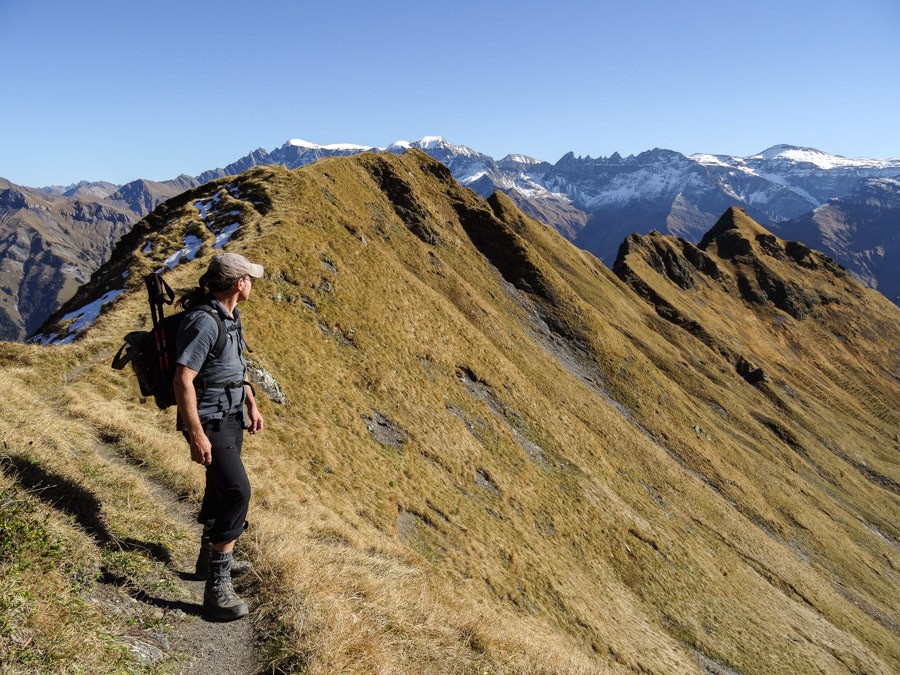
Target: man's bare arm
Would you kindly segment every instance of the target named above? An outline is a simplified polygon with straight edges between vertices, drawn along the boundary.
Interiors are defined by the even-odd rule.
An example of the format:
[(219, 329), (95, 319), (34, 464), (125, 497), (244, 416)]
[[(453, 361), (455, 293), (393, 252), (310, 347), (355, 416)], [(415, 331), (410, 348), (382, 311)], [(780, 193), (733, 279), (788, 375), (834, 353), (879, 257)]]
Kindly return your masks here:
[(193, 383), (199, 373), (178, 363), (175, 372), (173, 382), (175, 396), (179, 415), (183, 423), (189, 439), (192, 461), (208, 466), (212, 462), (211, 449), (211, 444), (203, 429), (198, 413), (196, 393)]

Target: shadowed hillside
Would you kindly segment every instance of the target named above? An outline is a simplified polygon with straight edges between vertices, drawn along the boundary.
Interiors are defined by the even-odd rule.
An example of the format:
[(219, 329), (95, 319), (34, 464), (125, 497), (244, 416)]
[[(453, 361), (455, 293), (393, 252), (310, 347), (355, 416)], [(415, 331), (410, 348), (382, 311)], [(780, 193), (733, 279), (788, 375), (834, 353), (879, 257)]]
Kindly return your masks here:
[(196, 179), (185, 176), (163, 182), (137, 180), (117, 188), (109, 183), (79, 184), (66, 191), (20, 187), (0, 177), (0, 340), (21, 340), (31, 334), (77, 290), (108, 259), (119, 237), (161, 202), (198, 184)]
[(778, 231), (785, 236), (801, 240), (813, 247), (825, 251), (855, 274), (868, 286), (875, 288), (896, 304), (900, 304), (900, 267), (897, 263), (897, 257), (900, 253), (900, 235), (897, 225), (900, 220), (900, 178), (861, 181), (851, 194), (832, 200), (811, 212), (779, 225)]
[[(142, 514), (161, 508), (155, 500), (121, 503), (96, 448), (103, 444), (189, 503), (200, 495), (201, 474), (174, 428), (174, 415), (137, 402), (128, 376), (107, 366), (123, 335), (148, 319), (142, 277), (165, 263), (173, 287), (190, 288), (218, 245), (265, 263), (266, 273), (243, 312), (257, 378), (280, 404), (259, 395), (268, 429), (244, 445), (254, 491), (251, 528), (241, 542), (259, 570), (251, 601), (252, 618), (268, 641), (263, 653), (271, 667), (303, 672), (693, 672), (730, 673), (895, 672), (900, 664), (898, 596), (900, 517), (898, 333), (900, 310), (816, 252), (773, 236), (739, 211), (728, 211), (697, 247), (666, 235), (631, 236), (621, 249), (615, 274), (497, 193), (486, 201), (456, 184), (447, 168), (420, 152), (325, 160), (295, 171), (265, 166), (197, 188), (165, 202), (122, 239), (109, 262), (42, 331), (43, 339), (67, 340), (106, 299), (97, 321), (75, 343), (59, 346), (1, 345), (2, 379), (10, 401), (0, 416), (0, 434), (12, 465), (0, 487), (18, 496), (29, 486), (16, 468), (35, 466), (88, 492), (101, 513), (90, 521), (59, 509), (49, 514), (59, 547), (80, 551), (83, 585), (70, 592), (73, 605), (83, 601), (87, 634), (116, 634), (116, 625), (90, 614), (93, 577), (112, 562), (96, 532), (146, 543), (162, 568), (194, 549), (193, 535)], [(0, 642), (31, 629), (36, 645), (53, 639), (53, 629), (36, 627), (27, 605), (0, 629)], [(0, 556), (0, 575), (24, 584), (30, 578)], [(89, 638), (80, 658), (90, 660), (103, 643)], [(38, 556), (53, 573), (72, 576), (62, 565)]]

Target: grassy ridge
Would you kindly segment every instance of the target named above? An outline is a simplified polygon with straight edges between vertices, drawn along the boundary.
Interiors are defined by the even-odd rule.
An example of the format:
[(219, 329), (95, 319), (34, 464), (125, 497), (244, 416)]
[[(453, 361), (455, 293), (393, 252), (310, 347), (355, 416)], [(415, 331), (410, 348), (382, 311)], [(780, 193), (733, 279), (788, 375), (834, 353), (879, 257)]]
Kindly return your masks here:
[[(49, 398), (70, 423), (69, 442), (89, 458), (92, 435), (106, 438), (181, 494), (197, 499), (201, 482), (169, 415), (135, 403), (126, 377), (109, 373), (105, 359), (144, 310), (140, 278), (178, 247), (186, 230), (207, 238), (196, 262), (179, 265), (167, 278), (185, 289), (199, 276), (213, 241), (191, 203), (231, 184), (239, 198), (221, 191), (222, 211), (240, 210), (242, 226), (229, 246), (265, 263), (267, 273), (244, 312), (253, 359), (279, 381), (288, 403), (262, 402), (268, 430), (247, 440), (246, 460), (254, 487), (249, 544), (263, 580), (256, 617), (273, 631), (272, 662), (286, 669), (411, 672), (584, 672), (609, 671), (697, 672), (710, 661), (743, 672), (890, 672), (898, 663), (896, 407), (896, 309), (827, 270), (817, 277), (837, 299), (802, 321), (742, 298), (737, 279), (747, 268), (707, 251), (725, 275), (686, 290), (657, 270), (648, 246), (628, 256), (633, 276), (655, 292), (656, 305), (498, 194), (486, 202), (456, 184), (442, 165), (415, 151), (401, 157), (369, 155), (321, 162), (297, 171), (266, 167), (184, 194), (135, 228), (81, 298), (123, 278), (130, 288), (76, 346), (42, 349), (5, 345), (5, 377), (33, 400), (13, 398), (9, 419)], [(811, 278), (791, 260), (770, 260), (751, 246), (751, 254), (803, 289)], [(769, 380), (754, 387), (735, 370), (738, 355), (766, 371)], [(35, 456), (58, 471), (59, 458), (49, 450)], [(104, 506), (112, 497), (81, 475)], [(678, 246), (659, 237), (658, 248)]]

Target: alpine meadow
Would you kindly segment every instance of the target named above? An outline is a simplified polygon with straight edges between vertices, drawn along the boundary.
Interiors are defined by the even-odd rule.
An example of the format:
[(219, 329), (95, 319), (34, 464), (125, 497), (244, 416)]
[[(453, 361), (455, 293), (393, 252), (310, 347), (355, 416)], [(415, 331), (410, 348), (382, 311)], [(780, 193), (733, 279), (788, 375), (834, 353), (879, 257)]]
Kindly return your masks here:
[(194, 672), (185, 634), (204, 629), (178, 573), (188, 570), (200, 528), (189, 519), (202, 494), (203, 476), (175, 425), (175, 413), (140, 400), (130, 373), (109, 368), (125, 333), (150, 325), (143, 277), (164, 266), (169, 285), (184, 292), (194, 285), (219, 246), (264, 264), (266, 271), (242, 311), (265, 432), (246, 438), (243, 455), (253, 486), (249, 528), (237, 546), (255, 567), (238, 585), (251, 610), (246, 649), (260, 672), (338, 673), (897, 673), (900, 666), (900, 308), (815, 250), (778, 238), (735, 207), (728, 210), (698, 244), (658, 233), (631, 236), (622, 244), (613, 270), (522, 211), (500, 191), (485, 199), (458, 184), (444, 165), (415, 148), (401, 155), (367, 153), (323, 160), (295, 170), (265, 165), (192, 188), (163, 202), (121, 238), (109, 259), (40, 330), (48, 345), (0, 343), (0, 381), (7, 400), (0, 413), (0, 672)]

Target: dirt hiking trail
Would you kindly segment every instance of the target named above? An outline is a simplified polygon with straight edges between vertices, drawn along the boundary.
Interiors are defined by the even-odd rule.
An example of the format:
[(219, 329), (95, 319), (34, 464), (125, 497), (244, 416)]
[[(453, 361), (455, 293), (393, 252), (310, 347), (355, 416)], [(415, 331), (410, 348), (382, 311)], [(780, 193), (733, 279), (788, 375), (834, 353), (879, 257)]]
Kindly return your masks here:
[[(141, 482), (176, 523), (187, 528), (195, 535), (187, 544), (172, 552), (172, 558), (163, 565), (154, 565), (158, 578), (148, 578), (138, 585), (120, 578), (103, 578), (97, 589), (95, 600), (135, 625), (134, 634), (127, 638), (128, 647), (138, 661), (148, 666), (160, 665), (163, 670), (192, 675), (235, 674), (249, 674), (261, 672), (263, 667), (260, 651), (260, 640), (253, 622), (254, 599), (252, 590), (256, 579), (252, 570), (234, 579), (235, 589), (250, 606), (251, 614), (246, 619), (229, 622), (208, 621), (201, 613), (205, 581), (195, 579), (193, 575), (201, 528), (190, 505), (178, 500), (173, 492), (152, 479), (139, 465), (118, 455), (113, 447), (99, 442), (95, 450), (102, 459), (127, 469), (131, 475)], [(241, 558), (239, 543), (235, 557)]]

